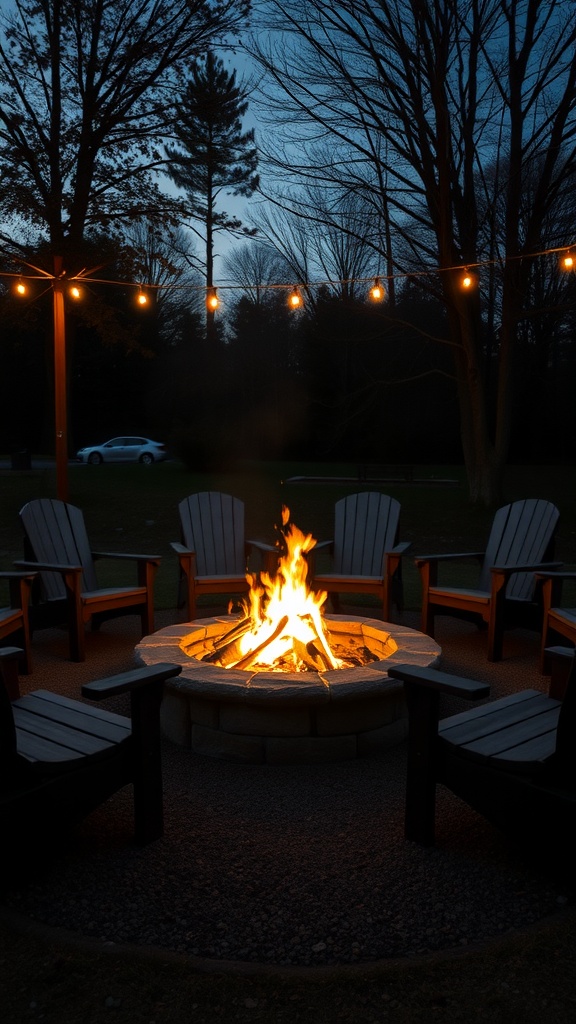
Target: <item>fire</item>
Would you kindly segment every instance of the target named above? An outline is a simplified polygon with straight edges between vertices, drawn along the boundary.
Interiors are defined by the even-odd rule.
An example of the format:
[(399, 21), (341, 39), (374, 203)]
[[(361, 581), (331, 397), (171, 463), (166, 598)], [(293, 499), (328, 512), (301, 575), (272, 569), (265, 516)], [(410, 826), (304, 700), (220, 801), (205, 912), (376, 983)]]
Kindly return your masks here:
[(307, 583), (308, 564), (305, 556), (317, 543), (310, 533), (306, 535), (289, 521), (289, 508), (282, 507), (282, 530), (285, 552), (280, 558), (277, 572), (273, 579), (267, 572), (256, 575), (249, 574), (250, 589), (248, 601), (243, 606), (244, 618), (222, 637), (214, 654), (209, 659), (227, 667), (289, 671), (334, 669), (343, 667), (345, 663), (335, 656), (330, 648), (321, 610), (327, 598), (326, 592), (312, 592)]

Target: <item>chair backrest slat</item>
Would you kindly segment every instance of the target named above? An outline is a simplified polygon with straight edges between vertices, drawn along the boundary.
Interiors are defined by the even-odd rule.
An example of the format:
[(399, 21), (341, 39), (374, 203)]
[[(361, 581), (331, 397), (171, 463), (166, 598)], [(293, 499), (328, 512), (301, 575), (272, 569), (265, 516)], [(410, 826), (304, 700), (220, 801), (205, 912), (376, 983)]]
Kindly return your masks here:
[(220, 492), (211, 491), (193, 494), (182, 500), (179, 505), (182, 543), (189, 549), (196, 553), (196, 567), (199, 576), (231, 575), (242, 575), (246, 570), (244, 513), (244, 504), (241, 500)]
[(397, 500), (378, 492), (362, 492), (345, 497), (335, 504), (335, 517), (333, 571), (339, 575), (360, 576), (382, 576), (383, 572), (384, 554), (397, 544), (399, 524), (400, 505)]
[[(83, 566), (82, 590), (93, 590), (98, 588), (97, 579), (83, 515), (79, 508), (59, 500), (42, 498), (30, 501), (20, 510), (20, 517), (25, 533), (27, 546), (35, 561), (79, 565)], [(62, 599), (67, 595), (61, 576), (56, 573), (42, 572), (40, 576), (45, 599)]]
[[(490, 591), (490, 567), (496, 565), (533, 564), (547, 561), (552, 557), (554, 536), (559, 517), (559, 511), (552, 503), (543, 499), (524, 499), (503, 506), (495, 514), (483, 564), (479, 587)], [(507, 586), (506, 597), (518, 600), (531, 600), (536, 583), (533, 573), (519, 573), (512, 576)]]

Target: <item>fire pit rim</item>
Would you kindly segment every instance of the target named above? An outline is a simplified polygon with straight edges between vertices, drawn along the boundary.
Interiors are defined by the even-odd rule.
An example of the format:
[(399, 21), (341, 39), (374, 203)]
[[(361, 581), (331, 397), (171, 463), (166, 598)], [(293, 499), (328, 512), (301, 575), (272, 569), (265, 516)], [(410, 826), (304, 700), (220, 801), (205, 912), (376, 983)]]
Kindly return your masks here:
[[(139, 663), (147, 664), (164, 660), (182, 665), (182, 673), (165, 684), (170, 691), (189, 694), (191, 690), (202, 700), (237, 701), (261, 705), (282, 703), (290, 705), (314, 704), (358, 699), (362, 687), (362, 696), (371, 697), (403, 688), (401, 682), (389, 678), (387, 669), (393, 664), (415, 661), (419, 664), (436, 664), (440, 656), (440, 648), (433, 639), (411, 628), (367, 617), (326, 614), (324, 619), (338, 631), (343, 631), (348, 622), (357, 633), (372, 628), (377, 634), (392, 633), (398, 649), (385, 659), (350, 668), (327, 670), (323, 672), (284, 673), (229, 669), (189, 656), (179, 644), (187, 633), (208, 628), (216, 623), (229, 624), (236, 616), (216, 616), (172, 625), (146, 637), (136, 646), (135, 655)], [(403, 634), (410, 641), (405, 648), (401, 641)]]

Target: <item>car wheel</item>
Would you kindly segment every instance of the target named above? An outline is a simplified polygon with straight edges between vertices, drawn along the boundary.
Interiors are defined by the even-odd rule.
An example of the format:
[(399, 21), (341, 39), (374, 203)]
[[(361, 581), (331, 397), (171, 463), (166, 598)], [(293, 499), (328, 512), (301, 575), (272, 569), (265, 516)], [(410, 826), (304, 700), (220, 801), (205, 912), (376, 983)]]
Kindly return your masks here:
[(143, 453), (140, 457), (139, 461), (143, 464), (148, 465), (153, 464), (154, 460), (153, 456), (149, 453)]
[(97, 465), (101, 464), (103, 460), (101, 454), (94, 452), (89, 455), (87, 462), (93, 465)]

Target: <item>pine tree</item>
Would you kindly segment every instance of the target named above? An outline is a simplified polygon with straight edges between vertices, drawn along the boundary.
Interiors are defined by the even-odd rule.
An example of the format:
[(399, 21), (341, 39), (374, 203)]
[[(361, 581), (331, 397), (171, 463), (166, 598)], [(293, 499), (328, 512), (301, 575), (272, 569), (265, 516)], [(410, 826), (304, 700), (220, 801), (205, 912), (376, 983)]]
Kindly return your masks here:
[[(202, 223), (203, 231), (196, 231), (205, 242), (206, 262), (205, 271), (208, 294), (213, 286), (214, 236), (217, 231), (251, 233), (237, 218), (215, 208), (222, 191), (235, 196), (250, 197), (258, 186), (259, 180), (256, 172), (258, 160), (253, 129), (242, 131), (242, 119), (248, 108), (246, 89), (237, 83), (235, 71), (228, 72), (221, 61), (209, 50), (205, 59), (196, 61), (192, 66), (186, 88), (180, 100), (180, 117), (173, 130), (178, 146), (167, 146), (166, 150), (170, 163), (168, 173), (176, 185), (186, 193), (190, 213), (193, 219)], [(213, 332), (213, 315), (208, 311), (208, 334)]]

